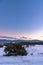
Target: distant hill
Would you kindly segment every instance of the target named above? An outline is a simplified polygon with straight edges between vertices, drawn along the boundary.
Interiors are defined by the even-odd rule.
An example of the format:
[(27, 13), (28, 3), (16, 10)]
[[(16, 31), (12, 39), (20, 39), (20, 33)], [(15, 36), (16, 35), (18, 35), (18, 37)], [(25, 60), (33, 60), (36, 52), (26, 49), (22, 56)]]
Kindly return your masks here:
[(31, 42), (29, 43), (36, 42), (41, 42), (41, 40), (10, 40), (4, 39), (0, 39), (0, 44), (7, 43), (13, 43), (17, 42), (15, 43), (22, 42)]
[(29, 42), (43, 42), (40, 40), (29, 40)]

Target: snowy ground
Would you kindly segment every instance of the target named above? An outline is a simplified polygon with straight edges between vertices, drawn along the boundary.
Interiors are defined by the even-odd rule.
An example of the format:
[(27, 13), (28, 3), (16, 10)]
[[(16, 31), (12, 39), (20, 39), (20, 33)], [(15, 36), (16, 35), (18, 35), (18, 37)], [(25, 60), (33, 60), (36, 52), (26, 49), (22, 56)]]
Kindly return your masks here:
[(34, 46), (30, 46), (27, 48), (26, 49), (28, 53), (28, 55), (35, 55), (36, 57), (36, 55), (40, 56), (38, 55), (43, 55), (43, 45), (36, 45)]
[(11, 57), (1, 56), (5, 53), (3, 51), (4, 49), (5, 48), (0, 48), (0, 65), (43, 65), (43, 45), (37, 45), (33, 46), (30, 46), (26, 48), (26, 49), (28, 53), (28, 55), (26, 56), (9, 56)]

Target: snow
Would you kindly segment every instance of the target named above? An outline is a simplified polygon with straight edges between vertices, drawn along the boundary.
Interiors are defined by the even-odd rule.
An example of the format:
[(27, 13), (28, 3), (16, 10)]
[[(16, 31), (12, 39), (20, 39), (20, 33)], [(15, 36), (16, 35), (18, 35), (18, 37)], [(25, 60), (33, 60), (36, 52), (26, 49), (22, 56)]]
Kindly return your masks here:
[(4, 47), (2, 48), (0, 48), (0, 65), (43, 65), (43, 45), (37, 45), (33, 46), (30, 46), (26, 48), (28, 55), (26, 56), (6, 56), (8, 57), (2, 55), (5, 53), (2, 51), (4, 51)]
[(0, 56), (3, 56), (4, 52), (5, 45), (4, 47), (0, 48)]
[(28, 55), (36, 55), (34, 56), (39, 55), (43, 55), (43, 45), (36, 45), (34, 46), (30, 46), (27, 48), (26, 49), (28, 53)]

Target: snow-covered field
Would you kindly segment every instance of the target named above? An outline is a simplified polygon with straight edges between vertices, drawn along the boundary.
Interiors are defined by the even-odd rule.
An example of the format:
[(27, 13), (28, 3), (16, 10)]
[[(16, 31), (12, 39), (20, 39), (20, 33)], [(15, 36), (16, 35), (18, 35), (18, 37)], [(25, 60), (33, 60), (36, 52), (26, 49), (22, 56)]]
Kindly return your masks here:
[(13, 56), (7, 57), (9, 56), (5, 57), (7, 56), (1, 56), (4, 54), (3, 49), (4, 51), (4, 47), (2, 48), (0, 48), (0, 65), (43, 65), (43, 45), (37, 45), (33, 46), (30, 46), (26, 48), (26, 49), (28, 53), (28, 55), (26, 56)]

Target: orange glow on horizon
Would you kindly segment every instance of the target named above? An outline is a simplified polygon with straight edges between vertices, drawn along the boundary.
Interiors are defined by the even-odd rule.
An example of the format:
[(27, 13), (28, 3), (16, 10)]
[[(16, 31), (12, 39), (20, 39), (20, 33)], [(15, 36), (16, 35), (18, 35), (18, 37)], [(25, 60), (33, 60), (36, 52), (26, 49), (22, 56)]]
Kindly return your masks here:
[[(22, 34), (14, 33), (4, 33), (0, 32), (0, 36), (6, 36), (18, 39), (27, 40), (35, 40), (33, 39), (39, 40), (43, 40), (43, 31), (41, 32), (39, 32), (28, 35), (26, 32), (26, 34)], [(1, 38), (0, 39), (4, 39), (3, 38)], [(5, 39), (6, 39), (5, 37), (4, 40)]]

